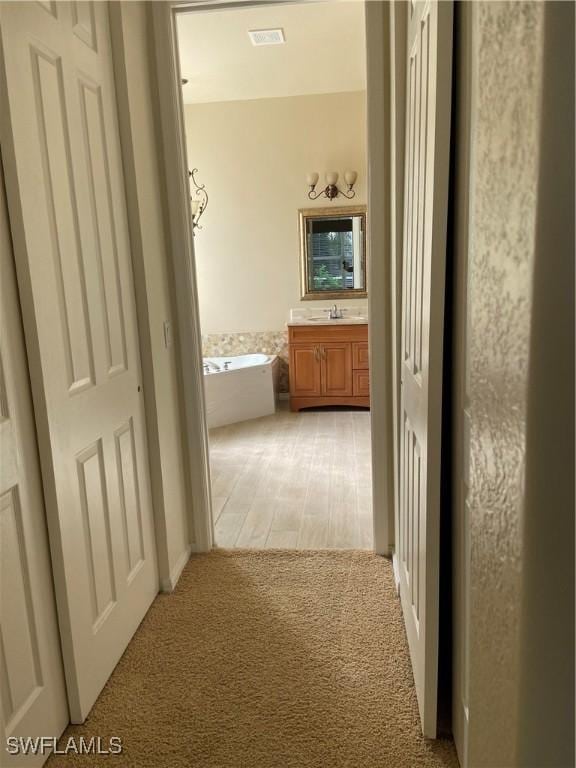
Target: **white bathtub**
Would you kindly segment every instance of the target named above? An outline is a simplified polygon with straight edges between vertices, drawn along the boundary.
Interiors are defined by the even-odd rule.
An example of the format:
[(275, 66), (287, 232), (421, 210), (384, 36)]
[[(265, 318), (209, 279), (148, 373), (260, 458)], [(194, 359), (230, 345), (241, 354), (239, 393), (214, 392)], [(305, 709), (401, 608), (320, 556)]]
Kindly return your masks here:
[(249, 354), (237, 356), (203, 358), (206, 411), (208, 427), (211, 428), (268, 415), (275, 412), (278, 375), (278, 357), (261, 354)]

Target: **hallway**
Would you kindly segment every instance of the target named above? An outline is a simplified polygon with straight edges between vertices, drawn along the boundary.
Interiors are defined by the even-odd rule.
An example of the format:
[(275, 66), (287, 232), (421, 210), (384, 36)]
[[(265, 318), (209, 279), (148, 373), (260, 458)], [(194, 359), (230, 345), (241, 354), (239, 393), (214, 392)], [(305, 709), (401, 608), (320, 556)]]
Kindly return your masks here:
[(390, 2), (386, 0), (153, 0), (0, 2), (0, 768), (544, 768), (575, 766), (575, 230), (575, 4), (558, 0)]
[[(432, 768), (458, 765), (452, 742), (423, 740), (420, 732), (417, 705), (399, 602), (395, 594), (391, 563), (368, 552), (222, 550), (192, 558), (172, 596), (158, 595), (84, 725), (68, 727), (60, 744), (72, 736), (120, 736), (125, 751), (110, 764), (143, 768), (339, 768)], [(48, 768), (94, 768), (102, 759), (93, 755), (51, 757)]]

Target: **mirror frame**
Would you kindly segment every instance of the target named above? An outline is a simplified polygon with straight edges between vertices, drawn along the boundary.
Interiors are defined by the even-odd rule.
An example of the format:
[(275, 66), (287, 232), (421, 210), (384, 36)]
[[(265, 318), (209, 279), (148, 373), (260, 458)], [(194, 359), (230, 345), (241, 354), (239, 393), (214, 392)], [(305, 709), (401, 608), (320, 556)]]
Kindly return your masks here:
[[(340, 300), (366, 298), (368, 293), (366, 262), (367, 222), (367, 205), (357, 205), (356, 206), (322, 207), (299, 209), (300, 261), (301, 300), (318, 300), (325, 299), (329, 300), (336, 299)], [(309, 275), (306, 230), (307, 220), (311, 218), (328, 218), (336, 216), (348, 215), (360, 215), (362, 219), (362, 265), (365, 282), (365, 288), (344, 289), (329, 291), (314, 291), (309, 289), (308, 284)]]

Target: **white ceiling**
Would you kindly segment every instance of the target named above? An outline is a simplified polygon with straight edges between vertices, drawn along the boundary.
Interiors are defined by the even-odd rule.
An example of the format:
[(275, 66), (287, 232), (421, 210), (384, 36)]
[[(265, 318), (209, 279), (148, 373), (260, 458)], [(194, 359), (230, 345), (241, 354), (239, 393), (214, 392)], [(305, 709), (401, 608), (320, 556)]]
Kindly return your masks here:
[[(182, 77), (190, 81), (183, 87), (184, 103), (199, 103), (363, 90), (366, 86), (364, 8), (364, 0), (329, 0), (325, 2), (311, 2), (218, 10), (189, 12), (178, 16), (178, 31)], [(248, 34), (249, 29), (267, 29), (283, 27), (286, 43), (282, 45), (253, 47)]]

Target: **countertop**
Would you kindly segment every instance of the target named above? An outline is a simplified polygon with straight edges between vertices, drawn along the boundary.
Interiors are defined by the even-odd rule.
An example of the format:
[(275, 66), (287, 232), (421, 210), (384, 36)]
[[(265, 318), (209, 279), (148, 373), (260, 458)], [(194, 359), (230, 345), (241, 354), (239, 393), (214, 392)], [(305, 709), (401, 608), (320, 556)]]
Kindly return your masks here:
[(344, 308), (338, 307), (338, 311), (342, 311), (345, 315), (341, 318), (331, 319), (329, 315), (330, 308), (326, 307), (306, 308), (299, 307), (291, 309), (289, 318), (286, 324), (287, 327), (294, 326), (339, 325), (364, 325), (368, 324), (368, 318), (366, 308), (361, 306), (349, 306)]
[(318, 319), (304, 318), (289, 320), (286, 324), (287, 327), (296, 326), (309, 326), (342, 325), (364, 325), (368, 324), (368, 318), (364, 317), (352, 317), (348, 318), (344, 317), (344, 318), (335, 319), (323, 318)]

